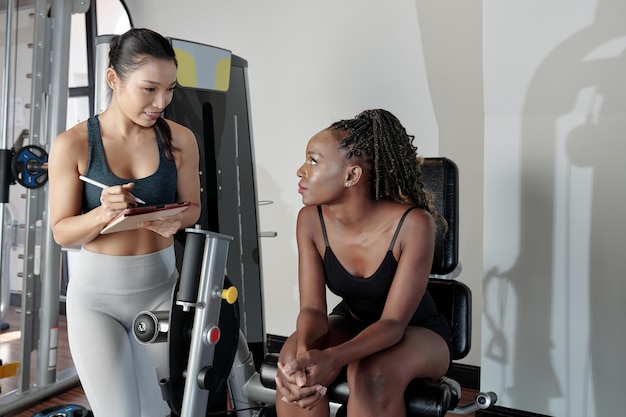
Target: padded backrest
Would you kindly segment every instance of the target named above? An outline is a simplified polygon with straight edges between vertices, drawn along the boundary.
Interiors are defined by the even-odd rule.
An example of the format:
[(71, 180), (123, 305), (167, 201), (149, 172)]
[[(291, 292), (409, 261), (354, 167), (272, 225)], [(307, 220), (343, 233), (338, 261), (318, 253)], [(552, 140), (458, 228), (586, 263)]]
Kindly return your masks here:
[(422, 169), (422, 176), (425, 187), (434, 194), (436, 210), (447, 221), (447, 230), (442, 222), (438, 222), (438, 227), (435, 246), (435, 251), (431, 274), (437, 276), (450, 275), (456, 268), (458, 263), (458, 168), (454, 162), (446, 158), (424, 158)]
[(428, 290), (436, 304), (438, 310), (446, 319), (450, 325), (452, 336), (451, 344), (452, 356), (454, 360), (462, 359), (469, 353), (471, 346), (471, 314), (472, 304), (471, 291), (465, 284), (456, 280), (430, 278), (428, 286)]
[(434, 259), (431, 271), (431, 277), (428, 288), (439, 310), (448, 321), (452, 330), (452, 349), (453, 359), (461, 359), (467, 355), (471, 346), (471, 292), (466, 285), (453, 279), (438, 279), (442, 277), (449, 276), (458, 268), (458, 198), (459, 194), (458, 175), (458, 168), (454, 162), (446, 158), (424, 158), (422, 173), (425, 187), (434, 194), (436, 210), (447, 221), (447, 228), (439, 221), (436, 239)]

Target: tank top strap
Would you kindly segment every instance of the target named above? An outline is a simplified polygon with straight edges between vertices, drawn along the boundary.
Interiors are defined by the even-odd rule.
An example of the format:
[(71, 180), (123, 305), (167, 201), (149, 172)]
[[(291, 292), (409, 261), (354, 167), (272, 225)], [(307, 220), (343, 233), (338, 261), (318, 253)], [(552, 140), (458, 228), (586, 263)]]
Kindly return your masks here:
[(155, 125), (153, 129), (158, 146), (159, 152), (161, 159), (165, 158), (164, 151), (164, 147), (163, 140), (158, 130)]
[(91, 170), (94, 169), (99, 172), (101, 171), (108, 172), (108, 164), (107, 164), (103, 146), (99, 121), (98, 116), (94, 115), (89, 118), (87, 122), (88, 134), (88, 156), (87, 175), (89, 176)]
[(87, 124), (88, 132), (88, 141), (90, 147), (95, 146), (98, 151), (103, 150), (100, 127), (99, 122), (97, 115), (89, 117)]
[(414, 209), (418, 207), (414, 206), (409, 208), (402, 215), (394, 234), (389, 247), (388, 251), (392, 251), (396, 240), (402, 225), (408, 213)]
[(323, 234), (324, 239), (326, 248), (329, 248), (329, 243), (326, 229), (321, 206), (317, 206), (319, 216)]

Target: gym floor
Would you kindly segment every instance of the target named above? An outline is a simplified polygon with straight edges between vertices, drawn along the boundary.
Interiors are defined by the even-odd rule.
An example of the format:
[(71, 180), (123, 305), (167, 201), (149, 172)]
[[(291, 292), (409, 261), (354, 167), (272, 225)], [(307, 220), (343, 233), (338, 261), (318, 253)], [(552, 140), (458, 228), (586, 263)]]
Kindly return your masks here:
[[(19, 307), (10, 306), (5, 321), (10, 327), (0, 333), (0, 360), (5, 364), (20, 360), (21, 319)], [(3, 417), (31, 417), (49, 407), (70, 404), (75, 404), (89, 409), (89, 404), (80, 385), (74, 388), (49, 398), (35, 405), (17, 412), (8, 414)], [(72, 367), (72, 361), (67, 342), (67, 336), (65, 316), (59, 315), (59, 324), (58, 371)], [(16, 389), (18, 383), (17, 376), (0, 379), (1, 393), (7, 393)], [(472, 401), (477, 392), (469, 389), (463, 389), (461, 404)], [(34, 370), (36, 366), (36, 352), (34, 352), (31, 366), (32, 370), (31, 382), (34, 379)], [(475, 413), (470, 413), (467, 417), (474, 417)], [(448, 413), (446, 417), (456, 416)]]
[[(4, 320), (10, 327), (0, 333), (0, 360), (5, 364), (16, 361), (20, 361), (21, 341), (21, 319), (20, 308), (11, 305)], [(72, 389), (51, 397), (40, 403), (18, 412), (6, 415), (5, 417), (31, 417), (44, 409), (49, 407), (67, 404), (74, 404), (89, 408), (88, 402), (80, 385)], [(59, 319), (58, 362), (58, 370), (60, 371), (72, 366), (72, 361), (68, 346), (65, 316), (60, 314)], [(0, 379), (2, 394), (10, 392), (16, 389), (18, 385), (18, 376)], [(34, 381), (36, 365), (36, 352), (33, 352), (31, 362), (31, 382)]]

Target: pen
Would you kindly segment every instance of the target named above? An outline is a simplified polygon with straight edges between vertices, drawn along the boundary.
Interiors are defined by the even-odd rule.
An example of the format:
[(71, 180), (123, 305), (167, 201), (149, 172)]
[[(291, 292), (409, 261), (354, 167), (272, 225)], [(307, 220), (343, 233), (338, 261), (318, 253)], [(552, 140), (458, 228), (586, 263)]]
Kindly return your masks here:
[[(80, 177), (79, 175), (79, 179), (85, 182), (100, 188), (103, 189), (109, 187), (109, 186), (89, 178), (81, 175)], [(137, 197), (131, 194), (131, 195), (135, 200), (138, 203), (142, 204), (146, 204), (144, 201)]]

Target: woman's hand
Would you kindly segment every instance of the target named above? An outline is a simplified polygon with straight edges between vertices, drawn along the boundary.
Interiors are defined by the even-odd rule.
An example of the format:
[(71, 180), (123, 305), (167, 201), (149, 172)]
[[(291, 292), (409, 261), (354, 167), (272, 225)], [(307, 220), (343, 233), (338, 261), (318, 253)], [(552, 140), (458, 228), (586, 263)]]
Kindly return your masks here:
[(297, 405), (302, 408), (309, 410), (315, 407), (325, 395), (327, 390), (325, 386), (319, 384), (307, 385), (306, 376), (304, 370), (296, 371), (292, 373), (286, 373), (284, 365), (279, 362), (278, 367), (279, 372), (276, 378), (276, 388), (282, 396), (282, 400), (288, 403)]
[(289, 377), (293, 378), (299, 382), (304, 381), (303, 385), (318, 385), (327, 386), (335, 380), (340, 370), (335, 368), (332, 359), (324, 350), (313, 349), (298, 355), (295, 359), (283, 365), (283, 373)]
[(136, 207), (137, 203), (134, 197), (130, 192), (134, 186), (134, 182), (121, 185), (108, 187), (102, 190), (100, 198), (101, 207), (104, 212), (104, 216), (110, 220), (114, 218), (122, 211), (130, 207)]
[(171, 216), (162, 217), (156, 220), (142, 222), (138, 226), (145, 228), (154, 232), (162, 236), (167, 238), (172, 236), (179, 230), (182, 225), (183, 215), (182, 213), (178, 213)]

